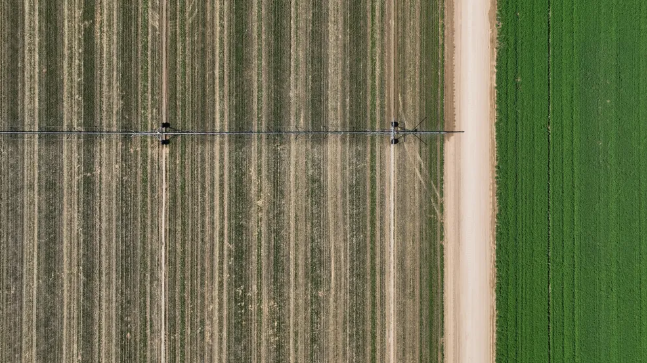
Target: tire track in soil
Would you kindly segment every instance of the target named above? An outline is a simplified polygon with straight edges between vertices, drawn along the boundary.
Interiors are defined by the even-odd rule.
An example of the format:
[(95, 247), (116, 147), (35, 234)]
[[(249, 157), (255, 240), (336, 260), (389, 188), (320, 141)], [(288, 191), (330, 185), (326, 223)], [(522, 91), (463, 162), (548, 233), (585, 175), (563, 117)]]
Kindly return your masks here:
[[(395, 159), (396, 147), (390, 146), (390, 178), (388, 182), (390, 186), (389, 197), (389, 232), (388, 249), (389, 253), (388, 262), (389, 269), (388, 278), (388, 315), (386, 321), (386, 333), (387, 337), (386, 346), (389, 362), (396, 362), (397, 352), (396, 300), (396, 260), (397, 256), (396, 252), (395, 223), (396, 206), (395, 204), (396, 198)], [(397, 86), (396, 84), (397, 76), (395, 72), (396, 68), (396, 57), (397, 53), (396, 44), (396, 21), (397, 17), (395, 4), (395, 0), (390, 0), (387, 5), (386, 32), (389, 38), (386, 58), (388, 59), (388, 66), (386, 75), (387, 87), (387, 112), (390, 120), (394, 120), (398, 119), (397, 103), (395, 102)]]
[[(345, 343), (345, 324), (344, 320), (347, 306), (347, 296), (345, 286), (348, 279), (345, 270), (344, 253), (347, 233), (344, 223), (343, 195), (341, 162), (343, 156), (342, 137), (326, 137), (325, 147), (326, 205), (327, 232), (323, 238), (328, 244), (327, 248), (328, 266), (324, 265), (324, 271), (329, 273), (329, 281), (324, 282), (324, 291), (327, 295), (327, 301), (324, 305), (324, 313), (326, 317), (324, 324), (324, 335), (325, 347), (323, 359), (329, 361), (346, 361)], [(345, 23), (345, 8), (342, 0), (335, 0), (328, 3), (328, 21), (327, 86), (328, 103), (324, 118), (329, 129), (338, 129), (346, 126), (344, 115), (345, 106), (344, 91), (343, 62), (346, 52), (343, 35)]]
[[(428, 283), (421, 284), (421, 280), (429, 275), (428, 264), (421, 265), (421, 261), (434, 241), (421, 238), (422, 224), (424, 213), (421, 202), (434, 204), (434, 195), (427, 193), (430, 174), (426, 174), (424, 181), (420, 173), (424, 168), (420, 155), (421, 150), (428, 150), (427, 146), (414, 137), (409, 137), (396, 147), (395, 183), (396, 247), (395, 265), (396, 269), (395, 284), (396, 326), (395, 333), (397, 345), (396, 361), (412, 361), (427, 356), (428, 347), (421, 340), (421, 327), (427, 324), (420, 321), (429, 315), (421, 312), (421, 291), (428, 289)], [(394, 14), (395, 24), (393, 28), (394, 39), (394, 72), (395, 86), (393, 102), (397, 118), (405, 123), (405, 127), (413, 128), (423, 116), (420, 115), (422, 95), (421, 82), (422, 75), (420, 61), (432, 54), (422, 55), (420, 49), (422, 39), (420, 35), (421, 17), (421, 5), (419, 1), (399, 2)], [(411, 156), (421, 160), (420, 164), (412, 163)], [(415, 36), (405, 36), (410, 33)]]
[[(324, 282), (325, 276), (325, 260), (324, 245), (326, 241), (326, 199), (325, 168), (325, 141), (318, 142), (309, 137), (308, 142), (318, 145), (308, 155), (306, 164), (309, 183), (307, 198), (306, 213), (311, 222), (308, 227), (309, 237), (306, 241), (308, 248), (307, 255), (309, 262), (309, 269), (307, 270), (308, 292), (307, 298), (309, 309), (306, 321), (308, 329), (308, 346), (305, 352), (309, 361), (323, 360), (325, 346), (322, 342), (325, 336), (324, 326), (325, 312)], [(310, 107), (308, 128), (313, 128), (323, 126), (327, 100), (325, 89), (327, 82), (326, 64), (328, 16), (326, 8), (327, 4), (312, 1), (312, 27), (309, 39), (312, 46), (308, 59), (311, 66), (309, 73), (308, 100)]]
[[(294, 322), (295, 308), (295, 233), (296, 233), (294, 212), (295, 208), (295, 186), (296, 182), (295, 173), (295, 138), (290, 136), (288, 141), (290, 150), (289, 163), (289, 189), (287, 199), (290, 201), (288, 219), (289, 217), (289, 233), (288, 237), (289, 243), (289, 284), (290, 288), (289, 293), (289, 316), (288, 320), (289, 328), (289, 361), (292, 363), (295, 359), (295, 326)], [(296, 12), (297, 4), (292, 1), (290, 11), (290, 36), (291, 40), (290, 49), (290, 92), (291, 96), (289, 129), (294, 129), (296, 125), (296, 104), (295, 100), (299, 95), (295, 84), (297, 42), (297, 27), (295, 26)]]
[[(260, 172), (262, 151), (260, 147), (259, 139), (255, 137), (251, 143), (251, 152), (250, 182), (252, 201), (250, 220), (250, 233), (253, 249), (249, 269), (251, 322), (250, 326), (251, 330), (250, 339), (253, 349), (250, 355), (251, 360), (257, 362), (261, 360), (261, 344), (262, 338), (259, 333), (261, 333), (261, 304), (259, 287), (261, 283), (259, 268), (262, 258), (259, 246), (262, 241), (262, 235), (259, 229), (262, 217), (263, 198), (260, 194), (261, 183)], [(252, 57), (253, 71), (251, 84), (253, 96), (252, 124), (253, 129), (260, 129), (261, 116), (260, 109), (262, 102), (260, 94), (263, 93), (260, 82), (261, 64), (258, 60), (260, 56), (262, 18), (260, 17), (261, 7), (258, 1), (254, 1), (252, 5), (251, 25), (252, 33)]]
[[(373, 261), (374, 265), (374, 289), (371, 293), (375, 296), (374, 311), (374, 340), (371, 354), (374, 360), (383, 361), (387, 351), (386, 316), (387, 303), (385, 295), (385, 285), (387, 280), (386, 271), (385, 244), (387, 243), (390, 224), (386, 212), (388, 205), (388, 155), (382, 140), (376, 138), (374, 142), (375, 164), (375, 183), (372, 187), (375, 191), (375, 241)], [(388, 41), (376, 37), (375, 44), (377, 57), (375, 67), (376, 117), (376, 124), (372, 126), (378, 128), (389, 122), (388, 101), (388, 56), (378, 56), (384, 54), (388, 45)], [(388, 26), (386, 10), (388, 4), (379, 1), (375, 6), (374, 15), (375, 19), (373, 22), (376, 26), (374, 33), (383, 34), (388, 34)]]
[[(79, 299), (79, 278), (80, 272), (78, 266), (80, 242), (78, 233), (79, 225), (78, 221), (79, 211), (78, 206), (79, 184), (78, 165), (80, 161), (78, 153), (78, 140), (70, 140), (63, 144), (63, 184), (64, 188), (63, 203), (63, 330), (63, 361), (70, 361), (79, 356), (78, 345)], [(77, 127), (78, 120), (82, 118), (80, 111), (80, 103), (81, 95), (79, 91), (80, 65), (79, 39), (82, 35), (80, 31), (80, 12), (66, 0), (64, 4), (63, 31), (64, 40), (63, 83), (63, 112), (64, 124), (68, 130)]]
[(167, 200), (168, 187), (167, 186), (167, 175), (168, 165), (167, 161), (168, 155), (168, 148), (164, 148), (160, 147), (158, 154), (161, 174), (160, 194), (161, 202), (161, 209), (159, 214), (160, 232), (160, 279), (161, 285), (160, 308), (161, 309), (160, 316), (160, 361), (166, 362), (166, 275), (166, 243), (168, 230), (166, 223), (168, 213)]
[[(23, 252), (23, 273), (22, 354), (23, 359), (28, 361), (36, 359), (36, 331), (37, 271), (38, 251), (37, 247), (38, 235), (38, 225), (35, 221), (38, 215), (38, 205), (37, 201), (38, 191), (38, 137), (24, 141), (25, 146), (24, 150), (23, 183), (25, 187), (23, 206), (23, 234), (25, 241)], [(22, 104), (25, 129), (38, 127), (39, 111), (38, 103), (39, 97), (39, 31), (38, 3), (33, 0), (29, 2), (25, 2), (24, 55), (23, 103)]]
[[(168, 166), (167, 162), (168, 154), (168, 147), (161, 147), (159, 153), (161, 176), (161, 186), (160, 190), (161, 194), (160, 229), (160, 260), (161, 272), (160, 279), (161, 285), (160, 308), (160, 358), (161, 362), (166, 362), (166, 289), (166, 281), (167, 277), (166, 268), (166, 245), (168, 230), (166, 223), (168, 215), (167, 198), (168, 189), (167, 184), (167, 178)], [(161, 122), (168, 122), (168, 87), (167, 36), (168, 16), (167, 0), (160, 0), (160, 10), (161, 56), (161, 69), (162, 73), (161, 78)]]
[[(292, 209), (290, 213), (291, 219), (291, 236), (293, 240), (292, 244), (291, 255), (294, 261), (290, 268), (294, 281), (291, 285), (291, 291), (294, 301), (291, 317), (293, 336), (290, 341), (292, 346), (290, 351), (291, 362), (300, 362), (307, 361), (306, 355), (309, 343), (309, 326), (307, 318), (309, 314), (308, 306), (306, 298), (308, 291), (306, 268), (308, 266), (307, 253), (308, 248), (304, 242), (307, 238), (306, 226), (308, 222), (306, 218), (307, 182), (305, 173), (306, 167), (306, 161), (304, 156), (314, 150), (308, 148), (308, 142), (306, 138), (292, 138), (291, 143), (291, 189)], [(293, 33), (296, 38), (295, 49), (294, 81), (293, 96), (293, 113), (291, 129), (306, 129), (305, 114), (309, 107), (309, 99), (307, 89), (308, 75), (306, 66), (310, 47), (309, 41), (310, 33), (309, 25), (311, 20), (312, 5), (310, 1), (298, 2), (293, 14), (297, 20), (293, 26)]]
[[(227, 76), (225, 72), (220, 72), (220, 67), (226, 70), (227, 48), (223, 44), (224, 37), (220, 26), (215, 26), (214, 32), (215, 40), (215, 86), (216, 90), (215, 105), (216, 126), (220, 129), (228, 129), (228, 109), (226, 103), (227, 98), (226, 93), (228, 89), (224, 84)], [(217, 242), (214, 248), (214, 277), (213, 282), (214, 288), (213, 297), (213, 320), (212, 324), (213, 336), (211, 340), (212, 347), (211, 352), (213, 361), (223, 361), (221, 354), (221, 330), (221, 311), (223, 290), (221, 290), (221, 282), (225, 278), (221, 271), (226, 264), (221, 257), (222, 247), (226, 244)], [(224, 215), (223, 206), (226, 194), (222, 194), (228, 187), (228, 181), (226, 177), (228, 166), (228, 157), (222, 155), (227, 151), (227, 142), (217, 138), (215, 148), (215, 157), (216, 161), (225, 160), (216, 164), (216, 176), (215, 185), (222, 186), (214, 195), (216, 232), (215, 230), (216, 241), (224, 240), (224, 227), (226, 219)], [(220, 24), (224, 12), (221, 2), (215, 2), (214, 23)], [(223, 60), (221, 53), (225, 55)]]
[[(260, 186), (261, 214), (261, 235), (259, 243), (261, 243), (261, 282), (261, 323), (260, 362), (271, 362), (270, 342), (272, 339), (271, 333), (270, 308), (268, 301), (270, 301), (271, 273), (273, 269), (269, 262), (267, 244), (269, 238), (268, 213), (268, 207), (273, 202), (269, 197), (270, 184), (269, 186), (268, 157), (269, 153), (265, 152), (269, 145), (267, 137), (261, 136), (260, 148), (262, 154), (260, 172), (262, 182)], [(261, 129), (264, 130), (268, 129), (271, 119), (269, 107), (269, 102), (270, 98), (269, 94), (270, 86), (268, 76), (270, 71), (269, 66), (269, 58), (270, 52), (268, 42), (269, 27), (268, 10), (269, 4), (268, 0), (262, 0), (261, 5), (261, 86), (262, 91), (261, 108)]]
[(395, 175), (395, 147), (390, 147), (390, 178), (389, 209), (390, 213), (389, 224), (390, 235), (389, 242), (389, 270), (388, 279), (389, 285), (388, 289), (389, 310), (387, 322), (387, 342), (389, 361), (396, 362), (396, 313), (395, 304), (396, 282), (396, 252), (395, 229), (395, 194), (396, 190), (395, 186), (396, 182)]
[[(159, 158), (156, 154), (160, 151), (151, 149), (160, 146), (153, 142), (143, 143), (147, 146), (146, 161), (148, 173), (146, 187), (146, 193), (148, 197), (146, 221), (151, 221), (147, 224), (146, 235), (150, 236), (145, 243), (145, 263), (147, 267), (147, 275), (143, 280), (146, 291), (146, 302), (145, 307), (146, 315), (145, 323), (147, 347), (143, 353), (153, 361), (161, 361), (161, 326), (163, 317), (161, 313), (160, 286), (162, 278), (159, 266), (161, 233), (160, 224), (160, 187), (159, 176), (161, 172)], [(147, 126), (150, 128), (159, 127), (160, 111), (158, 107), (160, 95), (160, 82), (159, 69), (161, 65), (160, 51), (161, 45), (159, 34), (160, 25), (159, 2), (153, 2), (148, 9), (142, 11), (147, 21), (146, 28), (147, 46), (145, 50), (147, 58), (151, 64), (145, 66), (146, 73), (145, 77), (148, 81), (145, 96)]]
[[(210, 290), (214, 288), (212, 276), (212, 266), (216, 263), (212, 259), (216, 239), (214, 233), (216, 222), (214, 218), (214, 212), (216, 207), (212, 204), (218, 189), (214, 183), (217, 173), (215, 169), (214, 152), (215, 139), (214, 142), (202, 146), (203, 153), (202, 162), (210, 167), (199, 170), (203, 188), (198, 192), (201, 196), (199, 210), (204, 215), (198, 219), (200, 234), (195, 238), (203, 243), (196, 244), (193, 254), (199, 263), (195, 276), (199, 279), (194, 286), (194, 298), (197, 302), (198, 307), (194, 313), (193, 346), (186, 349), (192, 354), (190, 360), (197, 361), (209, 361), (213, 358), (209, 357), (211, 333), (210, 319), (212, 303)], [(202, 100), (214, 100), (216, 96), (213, 92), (214, 76), (213, 49), (214, 44), (213, 31), (213, 2), (207, 2), (204, 9), (196, 8), (196, 16), (193, 20), (193, 26), (204, 27), (204, 32), (199, 33), (200, 37), (198, 43), (204, 43), (205, 47), (198, 52), (199, 64), (204, 68), (199, 71), (204, 72), (203, 83), (199, 79), (195, 82), (201, 89), (200, 104), (203, 110), (197, 113), (205, 120), (203, 127), (208, 128), (218, 128), (212, 102), (206, 102)], [(203, 73), (197, 73), (198, 77)]]
[[(222, 245), (223, 255), (221, 260), (223, 269), (222, 274), (223, 285), (222, 288), (222, 306), (223, 310), (222, 319), (222, 337), (221, 356), (223, 360), (228, 359), (229, 325), (228, 313), (230, 308), (229, 303), (229, 254), (231, 246), (230, 241), (230, 229), (229, 231), (230, 216), (228, 196), (230, 195), (230, 152), (230, 141), (227, 137), (224, 142), (223, 155), (223, 160), (228, 161), (223, 165), (224, 175), (222, 186), (224, 184), (223, 197), (222, 202), (223, 206), (224, 236)], [(231, 60), (230, 31), (230, 19), (228, 15), (231, 13), (231, 4), (226, 1), (223, 12), (224, 22), (224, 30), (222, 40), (224, 46), (223, 59), (224, 89), (224, 96), (223, 100), (224, 110), (224, 122), (223, 126), (226, 130), (230, 129), (232, 122), (230, 118), (231, 113), (230, 108), (230, 99), (231, 82), (230, 77), (232, 65)]]
[[(97, 172), (102, 186), (100, 193), (101, 203), (101, 211), (99, 224), (101, 228), (101, 319), (102, 335), (100, 340), (101, 344), (101, 356), (103, 361), (115, 360), (117, 356), (117, 344), (116, 273), (116, 245), (118, 241), (116, 236), (117, 224), (116, 184), (118, 172), (116, 160), (120, 158), (120, 148), (117, 148), (117, 139), (111, 138), (100, 141), (100, 168)], [(101, 80), (101, 117), (103, 129), (116, 130), (120, 116), (118, 96), (120, 92), (120, 86), (117, 76), (119, 69), (117, 63), (118, 58), (117, 43), (117, 8), (116, 3), (102, 3), (100, 28), (97, 28), (101, 36), (102, 75)]]
[[(376, 359), (372, 355), (373, 348), (372, 344), (374, 339), (373, 332), (374, 325), (373, 316), (373, 309), (375, 298), (372, 288), (374, 265), (372, 250), (374, 249), (374, 232), (372, 204), (373, 194), (377, 192), (372, 179), (374, 164), (371, 156), (375, 153), (374, 140), (367, 139), (365, 143), (365, 154), (364, 163), (367, 167), (364, 175), (366, 195), (364, 206), (364, 229), (364, 256), (365, 266), (360, 266), (364, 271), (365, 280), (358, 283), (366, 285), (364, 295), (357, 297), (364, 302), (363, 314), (364, 318), (363, 327), (357, 327), (358, 332), (362, 329), (363, 339), (363, 352), (357, 352), (359, 358), (367, 361)], [(372, 99), (375, 91), (372, 81), (375, 73), (374, 64), (370, 61), (366, 69), (366, 81), (364, 85), (366, 89), (366, 98), (364, 106), (366, 119), (364, 124), (359, 124), (367, 129), (372, 129), (376, 128), (373, 122), (376, 117), (377, 111)], [(372, 11), (372, 2), (366, 1), (366, 35), (367, 53), (370, 59), (376, 59), (375, 46), (371, 44), (375, 33), (373, 22), (375, 16)]]

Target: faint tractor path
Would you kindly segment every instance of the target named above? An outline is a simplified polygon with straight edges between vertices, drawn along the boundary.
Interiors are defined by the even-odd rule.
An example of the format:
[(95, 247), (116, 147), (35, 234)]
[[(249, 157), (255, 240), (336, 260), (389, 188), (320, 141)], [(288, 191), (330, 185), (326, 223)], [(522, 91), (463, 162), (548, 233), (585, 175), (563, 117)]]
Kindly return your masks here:
[[(389, 250), (388, 297), (388, 301), (389, 311), (386, 323), (387, 329), (387, 341), (388, 361), (392, 363), (396, 362), (397, 355), (396, 298), (396, 269), (395, 212), (396, 191), (395, 166), (395, 156), (396, 148), (389, 145), (391, 158), (390, 165), (390, 227)], [(387, 114), (389, 117), (389, 122), (396, 119), (398, 115), (397, 109), (396, 94), (397, 87), (396, 82), (396, 56), (397, 54), (395, 37), (396, 31), (396, 13), (395, 0), (389, 0), (387, 5), (386, 32), (389, 36), (386, 59), (388, 60), (386, 80), (388, 84)]]
[[(165, 307), (166, 297), (166, 255), (165, 257), (166, 247), (167, 231), (166, 222), (168, 213), (167, 202), (167, 167), (168, 147), (160, 147), (160, 167), (162, 175), (161, 192), (161, 201), (162, 207), (160, 217), (160, 238), (161, 244), (160, 248), (161, 252), (160, 258), (161, 274), (160, 273), (161, 289), (160, 338), (161, 342), (160, 351), (161, 362), (166, 362), (166, 311)], [(161, 83), (162, 93), (161, 122), (167, 122), (168, 98), (167, 91), (168, 87), (167, 36), (167, 0), (161, 0), (161, 12), (160, 16), (161, 36), (161, 42), (162, 76)]]
[(447, 95), (454, 100), (447, 105), (446, 126), (465, 131), (463, 135), (447, 137), (445, 144), (445, 356), (448, 362), (494, 362), (495, 326), (494, 239), (495, 206), (494, 195), (495, 160), (494, 123), (494, 45), (495, 5), (489, 1), (456, 0), (449, 4), (446, 16), (447, 63), (451, 63), (447, 69)]
[(166, 311), (165, 307), (166, 297), (166, 255), (165, 257), (166, 247), (167, 231), (166, 222), (168, 214), (167, 201), (167, 167), (168, 147), (160, 147), (160, 167), (162, 176), (161, 187), (161, 201), (160, 224), (160, 263), (161, 269), (160, 273), (161, 289), (161, 296), (160, 300), (161, 308), (160, 334), (161, 344), (160, 350), (161, 361), (165, 363), (166, 337), (165, 339)]
[(396, 257), (395, 228), (395, 193), (396, 189), (395, 166), (395, 147), (391, 146), (390, 154), (391, 154), (390, 176), (391, 180), (390, 201), (390, 244), (389, 248), (390, 252), (389, 257), (389, 265), (390, 269), (389, 278), (389, 298), (390, 302), (389, 317), (390, 322), (388, 334), (389, 340), (389, 352), (390, 362), (396, 362), (396, 343), (395, 339), (397, 331), (395, 325), (396, 321), (395, 310), (395, 305), (396, 288), (395, 284), (396, 278)]

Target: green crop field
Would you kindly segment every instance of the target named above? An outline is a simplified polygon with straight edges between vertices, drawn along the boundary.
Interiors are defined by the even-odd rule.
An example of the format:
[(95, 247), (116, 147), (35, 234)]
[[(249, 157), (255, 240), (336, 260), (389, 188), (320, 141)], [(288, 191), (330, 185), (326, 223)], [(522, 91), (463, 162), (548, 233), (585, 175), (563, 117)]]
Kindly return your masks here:
[(497, 67), (497, 188), (498, 206), (497, 246), (497, 362), (647, 362), (647, 183), (647, 4), (640, 1), (585, 0), (541, 1), (505, 1), (498, 2), (500, 28)]

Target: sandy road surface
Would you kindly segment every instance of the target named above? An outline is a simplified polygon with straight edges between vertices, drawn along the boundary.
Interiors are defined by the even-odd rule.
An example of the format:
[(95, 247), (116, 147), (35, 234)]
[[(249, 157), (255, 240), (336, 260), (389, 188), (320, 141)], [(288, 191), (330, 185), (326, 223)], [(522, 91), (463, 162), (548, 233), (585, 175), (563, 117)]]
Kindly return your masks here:
[[(445, 264), (446, 358), (448, 362), (494, 362), (494, 323), (495, 319), (494, 300), (494, 115), (493, 48), (491, 44), (495, 6), (486, 0), (456, 0), (449, 9), (447, 30), (455, 33), (448, 36), (453, 39), (453, 74), (448, 72), (449, 84), (453, 84), (455, 128), (466, 131), (463, 136), (447, 138), (445, 149), (445, 201), (446, 205), (445, 226), (446, 235)], [(448, 57), (452, 57), (452, 43), (448, 47)]]

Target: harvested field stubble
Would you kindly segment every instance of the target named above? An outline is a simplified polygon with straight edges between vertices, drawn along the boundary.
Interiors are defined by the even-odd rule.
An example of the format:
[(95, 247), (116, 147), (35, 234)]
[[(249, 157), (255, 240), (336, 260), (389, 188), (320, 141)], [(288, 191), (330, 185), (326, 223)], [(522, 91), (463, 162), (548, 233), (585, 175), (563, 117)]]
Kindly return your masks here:
[[(386, 139), (359, 136), (278, 137), (176, 138), (164, 152), (154, 139), (9, 137), (0, 138), (0, 287), (0, 361), (30, 360), (211, 361), (442, 361), (441, 191), (442, 139), (426, 138), (427, 146), (410, 136), (394, 149)], [(181, 1), (101, 2), (6, 2), (1, 9), (0, 129), (152, 130), (158, 126), (164, 103), (170, 124), (181, 130), (385, 129), (393, 117), (410, 127), (427, 115), (423, 129), (442, 128), (442, 3), (421, 0), (398, 2), (394, 12), (382, 1), (204, 1), (188, 5)], [(167, 102), (162, 101), (161, 21), (166, 26)], [(390, 43), (393, 30), (397, 53)]]
[[(158, 213), (159, 209), (157, 143), (147, 139), (26, 137), (22, 138), (5, 136), (0, 139), (0, 290), (0, 362), (96, 360), (141, 361), (159, 359), (158, 306), (159, 294)], [(4, 1), (0, 7), (0, 127), (4, 130), (121, 129), (152, 130), (156, 117), (158, 80), (152, 69), (158, 69), (159, 37), (149, 18), (157, 10), (152, 6), (112, 2), (98, 3), (71, 1)]]
[[(169, 173), (171, 177), (169, 259), (169, 309), (181, 313), (169, 318), (169, 355), (196, 360), (310, 361), (389, 360), (388, 327), (395, 327), (397, 361), (440, 358), (441, 295), (439, 218), (433, 205), (439, 205), (440, 140), (428, 140), (429, 148), (409, 139), (397, 155), (397, 231), (395, 321), (389, 321), (390, 151), (387, 140), (358, 137), (276, 137), (214, 139), (180, 139), (170, 151)], [(269, 130), (274, 129), (371, 129), (388, 127), (387, 97), (389, 37), (385, 6), (379, 2), (254, 2), (246, 3), (208, 3), (191, 11), (171, 1), (170, 57), (170, 120), (181, 129)], [(397, 83), (402, 85), (394, 101), (404, 110), (399, 116), (411, 122), (429, 113), (428, 128), (441, 126), (440, 41), (439, 4), (408, 2), (397, 5), (396, 38), (399, 44)], [(421, 57), (423, 50), (434, 55)]]

